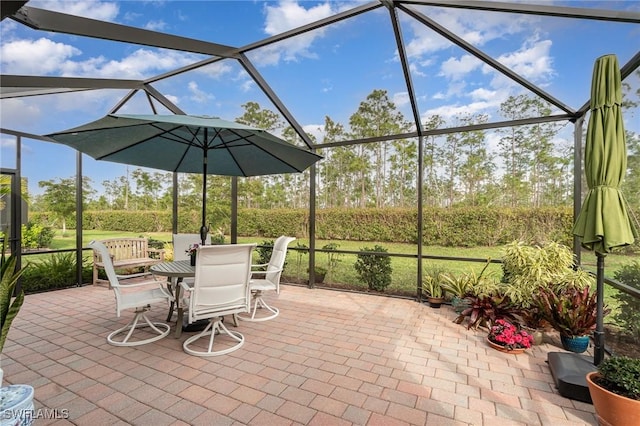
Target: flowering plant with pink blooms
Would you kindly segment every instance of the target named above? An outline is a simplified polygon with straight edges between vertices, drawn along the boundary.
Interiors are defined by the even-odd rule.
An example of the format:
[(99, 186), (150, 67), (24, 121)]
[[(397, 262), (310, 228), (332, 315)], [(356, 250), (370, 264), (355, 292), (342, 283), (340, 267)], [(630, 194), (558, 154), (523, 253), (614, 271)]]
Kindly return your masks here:
[(194, 256), (197, 252), (198, 248), (199, 250), (200, 245), (196, 243), (192, 244), (191, 244), (187, 250), (184, 251), (190, 256)]
[(507, 348), (511, 350), (519, 348), (531, 348), (533, 341), (533, 337), (525, 331), (518, 328), (509, 322), (499, 318), (491, 327), (488, 337), (490, 341)]

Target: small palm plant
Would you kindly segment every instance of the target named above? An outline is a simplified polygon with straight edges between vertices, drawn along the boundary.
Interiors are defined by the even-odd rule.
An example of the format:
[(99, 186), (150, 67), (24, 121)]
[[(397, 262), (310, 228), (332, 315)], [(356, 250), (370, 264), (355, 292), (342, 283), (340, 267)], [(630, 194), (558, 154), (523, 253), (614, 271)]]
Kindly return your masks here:
[(2, 353), (3, 347), (12, 322), (18, 313), (24, 301), (24, 293), (22, 289), (13, 297), (14, 292), (19, 278), (25, 270), (24, 268), (16, 270), (16, 263), (17, 259), (13, 254), (5, 261), (4, 246), (0, 258), (0, 322), (2, 325), (0, 329), (0, 353)]

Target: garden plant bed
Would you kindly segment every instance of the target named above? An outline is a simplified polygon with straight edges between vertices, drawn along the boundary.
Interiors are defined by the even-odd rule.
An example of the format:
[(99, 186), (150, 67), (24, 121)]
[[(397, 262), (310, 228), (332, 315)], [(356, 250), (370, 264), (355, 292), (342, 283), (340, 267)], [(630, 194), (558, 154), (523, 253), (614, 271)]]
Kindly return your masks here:
[(637, 357), (640, 352), (640, 342), (636, 341), (628, 334), (618, 327), (611, 325), (605, 325), (605, 345), (607, 350), (618, 356), (625, 355), (631, 357)]

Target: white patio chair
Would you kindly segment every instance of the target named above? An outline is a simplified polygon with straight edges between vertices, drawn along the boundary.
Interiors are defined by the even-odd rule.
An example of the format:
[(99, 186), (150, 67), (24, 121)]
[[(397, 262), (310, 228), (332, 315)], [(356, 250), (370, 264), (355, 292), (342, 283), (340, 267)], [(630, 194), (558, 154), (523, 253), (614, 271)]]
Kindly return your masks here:
[[(257, 322), (269, 320), (279, 316), (279, 309), (268, 305), (263, 298), (263, 292), (268, 291), (274, 291), (279, 295), (280, 285), (280, 280), (286, 257), (288, 244), (296, 239), (295, 237), (281, 236), (275, 240), (269, 263), (256, 265), (252, 265), (252, 276), (250, 284), (250, 290), (252, 294), (252, 306), (250, 314), (240, 315), (235, 316), (241, 320)], [(264, 309), (265, 315), (257, 315), (259, 309)]]
[[(187, 253), (188, 248), (193, 244), (201, 244), (201, 239), (200, 234), (192, 233), (181, 233), (177, 234), (172, 234), (173, 258), (174, 261), (186, 260), (190, 260), (190, 257)], [(176, 294), (176, 287), (178, 282), (178, 278), (172, 278), (170, 282), (173, 294)], [(174, 311), (175, 303), (172, 301), (167, 319), (167, 321), (170, 321)], [(193, 284), (194, 280), (193, 278), (183, 278), (183, 281), (191, 285)], [(206, 246), (211, 244), (211, 235), (207, 234), (205, 241)], [(186, 303), (180, 302), (184, 305)]]
[[(181, 233), (172, 235), (173, 253), (173, 257), (174, 261), (181, 260), (189, 260), (189, 256), (186, 252), (190, 245), (195, 244), (200, 244), (201, 242), (200, 234)], [(205, 245), (211, 245), (211, 235), (207, 234)]]
[[(251, 256), (256, 244), (205, 245), (199, 249), (197, 255), (195, 278), (193, 286), (183, 282), (179, 283), (186, 293), (190, 293), (189, 301), (188, 320), (190, 324), (203, 319), (211, 320), (206, 328), (198, 334), (188, 338), (183, 344), (183, 348), (186, 353), (197, 356), (216, 356), (226, 354), (239, 349), (244, 343), (244, 337), (241, 333), (227, 329), (223, 322), (223, 315), (233, 315), (248, 311), (250, 298), (249, 287), (249, 281), (251, 273)], [(196, 341), (209, 336), (207, 347)], [(214, 339), (222, 349), (214, 350)]]
[[(107, 338), (108, 343), (117, 346), (138, 346), (156, 341), (168, 335), (171, 327), (166, 323), (152, 322), (145, 313), (150, 309), (150, 304), (161, 302), (170, 303), (174, 297), (164, 288), (161, 282), (154, 280), (147, 280), (139, 283), (122, 285), (117, 278), (109, 252), (105, 245), (97, 241), (92, 241), (87, 245), (101, 255), (104, 266), (111, 288), (115, 294), (117, 318), (120, 316), (122, 310), (135, 308), (134, 318), (126, 325), (109, 334)], [(132, 339), (135, 330), (148, 327), (149, 331), (145, 330), (145, 336), (151, 334), (151, 336), (143, 339)], [(144, 290), (137, 290), (143, 287), (148, 287)], [(149, 288), (152, 284), (155, 288)]]

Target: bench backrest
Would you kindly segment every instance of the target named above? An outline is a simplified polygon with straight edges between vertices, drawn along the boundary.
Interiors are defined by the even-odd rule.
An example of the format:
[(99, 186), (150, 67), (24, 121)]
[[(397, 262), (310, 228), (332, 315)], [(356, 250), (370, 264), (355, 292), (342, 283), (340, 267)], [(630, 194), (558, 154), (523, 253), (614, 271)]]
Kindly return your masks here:
[(109, 239), (100, 241), (108, 250), (114, 261), (120, 260), (144, 258), (149, 257), (148, 246), (148, 240), (145, 238), (120, 238), (118, 239)]

